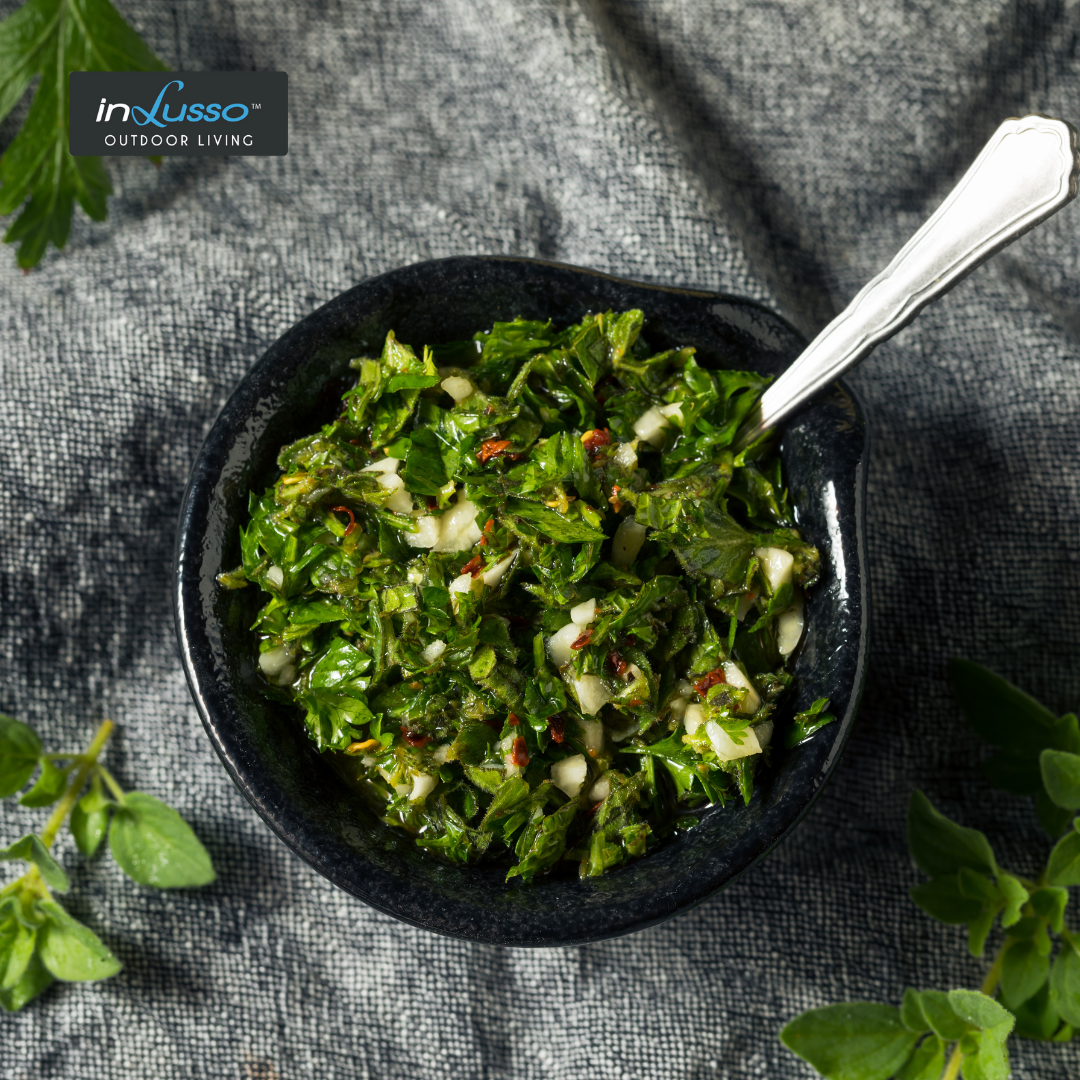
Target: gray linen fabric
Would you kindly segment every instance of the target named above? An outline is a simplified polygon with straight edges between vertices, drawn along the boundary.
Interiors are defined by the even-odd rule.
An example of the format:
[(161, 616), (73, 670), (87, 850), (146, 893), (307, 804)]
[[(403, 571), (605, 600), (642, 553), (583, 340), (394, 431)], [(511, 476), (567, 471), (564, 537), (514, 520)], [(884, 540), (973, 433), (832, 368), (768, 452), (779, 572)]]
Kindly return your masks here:
[[(86, 863), (65, 839), (59, 848), (75, 879), (69, 904), (125, 962), (121, 975), (98, 985), (57, 985), (21, 1014), (0, 1019), (0, 1075), (6, 1078), (679, 1078), (807, 1077), (812, 1073), (777, 1043), (776, 1030), (797, 1011), (849, 997), (896, 1002), (904, 987), (978, 986), (985, 966), (965, 955), (961, 930), (931, 924), (905, 897), (917, 879), (903, 841), (906, 798), (916, 784), (951, 815), (986, 829), (1006, 866), (1029, 871), (1048, 848), (1027, 803), (991, 791), (973, 769), (980, 750), (949, 697), (943, 664), (956, 653), (991, 664), (1061, 712), (1080, 703), (1080, 451), (1074, 431), (1080, 407), (1080, 208), (1070, 207), (971, 277), (851, 376), (872, 424), (869, 529), (874, 604), (872, 665), (860, 721), (834, 778), (798, 832), (741, 882), (683, 917), (624, 939), (566, 951), (513, 951), (444, 940), (394, 922), (337, 891), (284, 849), (234, 790), (201, 729), (177, 659), (169, 606), (172, 541), (186, 474), (214, 416), (253, 360), (293, 322), (362, 278), (418, 260), (462, 253), (510, 253), (558, 259), (645, 280), (714, 288), (761, 299), (811, 333), (836, 313), (934, 208), (1002, 118), (1039, 110), (1080, 122), (1080, 5), (1074, 0), (695, 0), (375, 0), (362, 4), (117, 0), (157, 52), (175, 69), (282, 69), (291, 75), (291, 154), (286, 158), (112, 160), (115, 194), (104, 226), (78, 215), (67, 249), (24, 278), (0, 251), (0, 709), (34, 724), (51, 748), (79, 748), (103, 715), (122, 725), (106, 758), (121, 780), (176, 804), (208, 845), (221, 875), (208, 889), (165, 895), (133, 886), (108, 859)], [(1013, 1050), (1015, 1076), (1050, 1080), (1080, 1075), (1080, 1050), (1024, 1043)], [(0, 810), (0, 836), (10, 841), (41, 818), (8, 802)]]

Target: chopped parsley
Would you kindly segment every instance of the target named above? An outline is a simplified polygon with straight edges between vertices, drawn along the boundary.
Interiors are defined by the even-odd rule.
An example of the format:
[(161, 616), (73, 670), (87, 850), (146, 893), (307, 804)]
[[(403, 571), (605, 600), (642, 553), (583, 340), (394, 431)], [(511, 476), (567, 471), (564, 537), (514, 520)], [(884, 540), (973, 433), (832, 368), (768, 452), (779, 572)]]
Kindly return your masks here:
[[(759, 446), (736, 456), (731, 441), (768, 381), (755, 373), (702, 367), (690, 346), (654, 353), (642, 339), (643, 313), (597, 314), (563, 330), (532, 320), (501, 323), (467, 341), (415, 351), (388, 333), (381, 355), (352, 361), (358, 377), (333, 424), (282, 449), (274, 487), (250, 497), (250, 522), (241, 534), (242, 566), (218, 579), (227, 588), (256, 583), (269, 597), (255, 622), (267, 691), (295, 701), (310, 737), (377, 805), (383, 821), (412, 833), (417, 844), (459, 864), (498, 859), (525, 880), (568, 860), (589, 877), (645, 854), (707, 805), (751, 797), (755, 770), (768, 753), (777, 708), (793, 682), (787, 664), (803, 630), (803, 593), (818, 575), (819, 555), (798, 533), (777, 459)], [(819, 701), (800, 729), (815, 730), (828, 719)]]

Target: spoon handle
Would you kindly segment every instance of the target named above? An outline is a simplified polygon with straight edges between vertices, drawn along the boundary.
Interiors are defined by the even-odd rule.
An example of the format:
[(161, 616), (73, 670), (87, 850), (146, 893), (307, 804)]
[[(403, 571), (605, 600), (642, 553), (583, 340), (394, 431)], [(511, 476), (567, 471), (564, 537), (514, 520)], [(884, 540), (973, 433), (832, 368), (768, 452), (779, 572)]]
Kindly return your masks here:
[(735, 445), (743, 448), (864, 357), (877, 345), (908, 324), (925, 305), (942, 295), (978, 265), (1075, 198), (1078, 188), (1077, 131), (1065, 121), (1037, 115), (1005, 120), (947, 198), (886, 267), (857, 294), (845, 310), (829, 323), (784, 373), (768, 389), (742, 429)]

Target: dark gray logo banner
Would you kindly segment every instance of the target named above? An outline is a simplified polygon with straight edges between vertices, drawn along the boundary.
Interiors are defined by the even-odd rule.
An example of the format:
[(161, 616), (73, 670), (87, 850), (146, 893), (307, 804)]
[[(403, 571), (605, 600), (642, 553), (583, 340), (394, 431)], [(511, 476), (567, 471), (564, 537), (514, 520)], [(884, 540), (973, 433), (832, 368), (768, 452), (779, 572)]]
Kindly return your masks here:
[(227, 155), (279, 156), (288, 154), (288, 75), (284, 72), (71, 72), (70, 79), (69, 149), (72, 155), (172, 155), (176, 156)]

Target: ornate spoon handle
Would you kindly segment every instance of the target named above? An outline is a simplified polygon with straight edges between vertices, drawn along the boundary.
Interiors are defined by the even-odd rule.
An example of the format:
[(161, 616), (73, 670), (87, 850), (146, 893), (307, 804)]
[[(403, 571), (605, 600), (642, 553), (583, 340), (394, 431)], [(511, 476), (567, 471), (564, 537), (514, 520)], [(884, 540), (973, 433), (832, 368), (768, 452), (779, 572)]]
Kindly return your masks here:
[(1074, 199), (1078, 190), (1077, 130), (1064, 121), (1039, 115), (1005, 120), (943, 203), (878, 276), (871, 280), (769, 388), (742, 428), (736, 445), (741, 448), (778, 423), (843, 372), (861, 361), (874, 347), (908, 324), (925, 305), (942, 295), (978, 265)]

